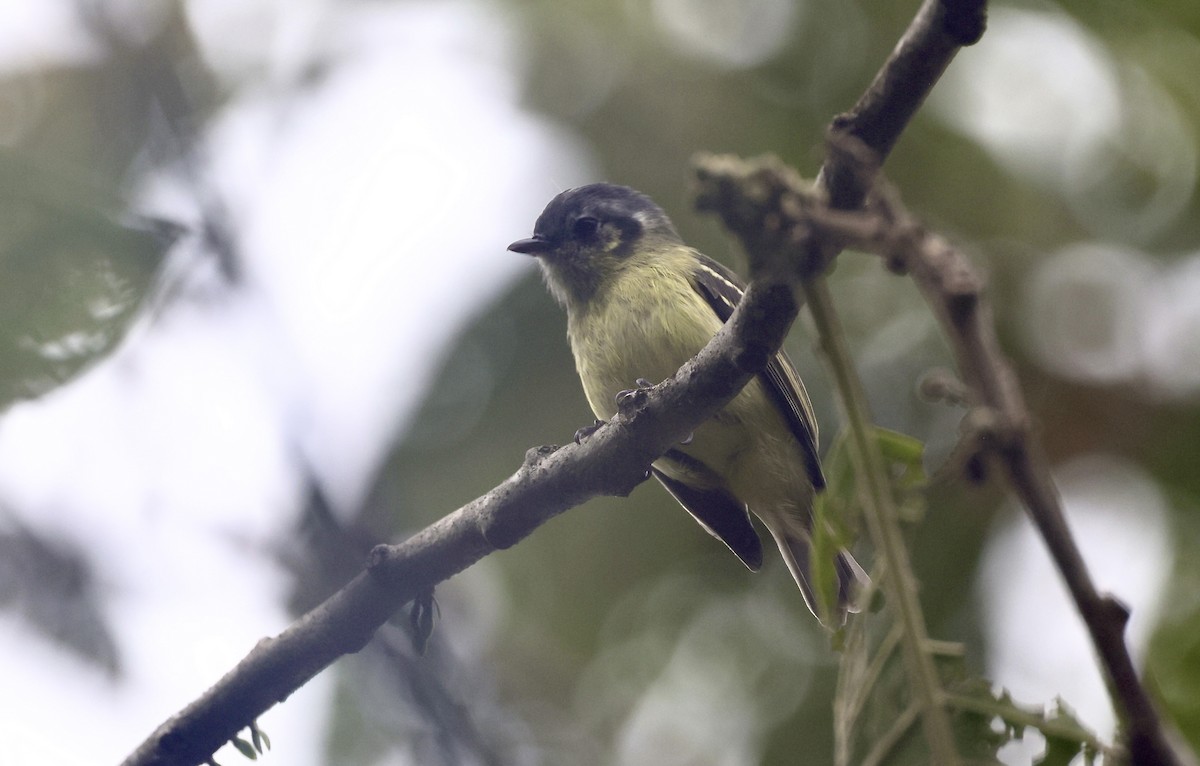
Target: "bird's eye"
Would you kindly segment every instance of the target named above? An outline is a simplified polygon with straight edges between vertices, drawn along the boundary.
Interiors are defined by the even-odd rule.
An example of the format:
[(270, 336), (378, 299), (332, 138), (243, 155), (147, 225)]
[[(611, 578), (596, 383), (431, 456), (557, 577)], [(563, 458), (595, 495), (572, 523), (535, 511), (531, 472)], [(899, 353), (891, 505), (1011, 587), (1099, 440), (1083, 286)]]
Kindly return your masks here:
[(573, 225), (573, 233), (577, 239), (589, 239), (595, 235), (599, 228), (600, 223), (596, 218), (585, 216), (577, 219)]

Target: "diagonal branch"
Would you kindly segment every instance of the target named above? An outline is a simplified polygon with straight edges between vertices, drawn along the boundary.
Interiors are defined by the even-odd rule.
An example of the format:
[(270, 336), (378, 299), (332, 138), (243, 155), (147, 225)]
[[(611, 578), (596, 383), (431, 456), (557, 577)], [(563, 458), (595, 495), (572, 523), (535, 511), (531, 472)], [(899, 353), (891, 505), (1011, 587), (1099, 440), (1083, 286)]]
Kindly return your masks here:
[(970, 403), (977, 408), (973, 431), (967, 435), (976, 453), (997, 457), (1045, 542), (1084, 621), (1104, 671), (1111, 696), (1127, 732), (1129, 752), (1132, 764), (1174, 764), (1179, 762), (1167, 742), (1160, 717), (1139, 677), (1123, 636), (1129, 615), (1125, 605), (1096, 589), (1063, 514), (1061, 500), (1033, 431), (1032, 416), (1026, 406), (1014, 371), (1001, 350), (983, 280), (964, 254), (943, 237), (924, 230), (891, 192), (879, 193), (875, 210), (861, 215), (818, 210), (806, 223), (822, 233), (851, 247), (885, 256), (893, 269), (909, 273), (937, 316), (953, 348), (959, 370), (971, 394)]
[(860, 208), (872, 186), (873, 178), (916, 112), (960, 48), (976, 43), (984, 33), (987, 0), (925, 0), (916, 16), (871, 84), (851, 110), (835, 117), (830, 127), (831, 149), (821, 170), (820, 181), (833, 208), (851, 210)]
[(852, 110), (835, 118), (830, 127), (829, 151), (814, 188), (809, 188), (797, 175), (776, 160), (746, 164), (732, 158), (705, 156), (697, 159), (698, 208), (718, 212), (726, 226), (741, 239), (751, 265), (780, 252), (790, 253), (805, 285), (824, 348), (836, 376), (852, 438), (852, 454), (864, 486), (865, 515), (871, 535), (891, 576), (883, 583), (898, 620), (903, 624), (903, 655), (930, 751), (939, 764), (953, 764), (959, 761), (936, 667), (925, 649), (928, 637), (907, 552), (896, 524), (896, 513), (878, 446), (868, 435), (870, 419), (861, 385), (849, 362), (823, 273), (843, 245), (795, 222), (807, 208), (828, 206), (839, 210), (856, 210), (862, 206), (882, 164), (915, 113), (960, 48), (977, 42), (984, 32), (986, 0), (926, 0), (882, 68)]
[(741, 238), (751, 264), (771, 257), (777, 252), (789, 252), (798, 260), (798, 271), (805, 273), (804, 286), (823, 351), (833, 375), (849, 436), (849, 450), (858, 480), (864, 521), (886, 575), (879, 584), (899, 625), (903, 661), (932, 762), (952, 766), (960, 762), (949, 714), (943, 703), (944, 691), (932, 657), (928, 652), (929, 635), (919, 601), (918, 586), (903, 538), (884, 460), (872, 432), (870, 413), (824, 278), (811, 259), (831, 257), (842, 245), (838, 238), (826, 237), (804, 223), (808, 210), (824, 210), (823, 190), (806, 185), (795, 172), (774, 158), (746, 162), (732, 157), (702, 156), (696, 159), (698, 181), (697, 206), (718, 213), (727, 227)]
[[(983, 281), (964, 254), (942, 237), (924, 230), (890, 193), (877, 194), (873, 208), (865, 212), (848, 212), (830, 207), (790, 171), (772, 162), (742, 163), (726, 158), (705, 159), (704, 179), (740, 174), (741, 198), (728, 190), (722, 202), (723, 212), (769, 220), (778, 238), (822, 242), (833, 253), (845, 246), (885, 256), (891, 269), (910, 274), (937, 316), (952, 345), (961, 376), (968, 387), (968, 400), (976, 409), (967, 422), (973, 429), (966, 435), (976, 456), (968, 468), (977, 472), (981, 455), (993, 455), (1000, 461), (1012, 485), (1039, 530), (1085, 622), (1105, 674), (1111, 696), (1127, 732), (1130, 757), (1133, 764), (1175, 764), (1180, 762), (1169, 746), (1160, 717), (1139, 679), (1123, 635), (1128, 618), (1127, 608), (1111, 596), (1098, 593), (1063, 515), (1060, 498), (1033, 432), (1032, 417), (1024, 401), (1014, 370), (1000, 349)], [(832, 147), (835, 154), (865, 157), (871, 153), (864, 146)], [(755, 191), (764, 188), (774, 189), (769, 198)]]
[[(787, 246), (751, 263), (752, 283), (729, 322), (695, 359), (583, 443), (530, 450), (522, 467), (504, 483), (401, 544), (375, 548), (365, 572), (276, 637), (263, 640), (245, 659), (198, 699), (163, 724), (124, 761), (125, 766), (204, 763), (216, 749), (343, 654), (359, 651), (376, 631), (403, 604), (494, 551), (514, 545), (548, 519), (598, 494), (626, 494), (644, 478), (651, 462), (726, 404), (778, 349), (798, 311), (797, 280)], [(982, 32), (984, 0), (927, 0), (884, 68), (852, 112), (835, 120), (830, 132), (860, 136), (884, 156), (958, 48), (975, 41)], [(831, 154), (822, 173), (829, 195), (851, 210), (860, 206), (877, 168), (853, 156)], [(813, 257), (803, 260), (816, 272), (837, 250), (810, 236), (802, 246)]]
[(366, 571), (278, 636), (264, 640), (231, 671), (193, 703), (161, 726), (124, 761), (124, 766), (202, 763), (237, 732), (344, 654), (359, 651), (386, 620), (404, 604), (494, 551), (511, 547), (549, 519), (597, 495), (626, 495), (645, 478), (651, 462), (723, 407), (774, 356), (799, 310), (795, 286), (770, 276), (754, 280), (728, 323), (698, 356), (583, 443), (529, 450), (521, 468), (505, 482), (400, 544), (379, 546), (372, 551)]
[(1104, 670), (1112, 699), (1126, 728), (1132, 764), (1175, 764), (1180, 762), (1168, 744), (1161, 720), (1139, 678), (1123, 637), (1128, 610), (1114, 598), (1097, 592), (1063, 515), (1060, 499), (1039, 445), (1032, 433), (1031, 419), (1012, 368), (1001, 351), (981, 279), (965, 257), (942, 238), (925, 232), (895, 204), (884, 217), (865, 217), (856, 212), (873, 185), (879, 169), (906, 124), (960, 45), (973, 43), (982, 32), (984, 2), (927, 0), (880, 74), (853, 110), (835, 119), (830, 131), (829, 155), (822, 169), (816, 193), (779, 163), (765, 163), (749, 169), (730, 159), (704, 158), (698, 172), (702, 185), (714, 186), (719, 178), (742, 173), (743, 179), (701, 199), (701, 206), (721, 211), (728, 227), (741, 237), (753, 260), (765, 230), (775, 241), (789, 242), (798, 270), (817, 275), (846, 245), (886, 255), (892, 268), (910, 272), (953, 343), (961, 375), (969, 387), (974, 403), (986, 409), (987, 416), (973, 419), (989, 426), (974, 433), (978, 446), (1000, 458), (1014, 488), (1043, 537), (1085, 623)]

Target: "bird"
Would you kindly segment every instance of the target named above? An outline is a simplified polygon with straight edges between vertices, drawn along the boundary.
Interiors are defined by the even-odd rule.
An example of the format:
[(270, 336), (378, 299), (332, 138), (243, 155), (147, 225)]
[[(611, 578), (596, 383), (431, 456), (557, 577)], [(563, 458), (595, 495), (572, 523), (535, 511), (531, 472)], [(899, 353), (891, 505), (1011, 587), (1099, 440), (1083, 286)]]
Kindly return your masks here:
[[(745, 290), (736, 273), (685, 244), (665, 212), (650, 197), (627, 186), (597, 182), (564, 191), (552, 199), (536, 221), (532, 237), (513, 241), (507, 250), (536, 257), (549, 292), (566, 311), (568, 339), (586, 398), (599, 424), (616, 416), (618, 395), (627, 394), (633, 381), (640, 387), (672, 376), (707, 344), (733, 312)], [(818, 454), (818, 426), (806, 389), (789, 358), (780, 350), (731, 402), (652, 463), (650, 472), (701, 526), (724, 544), (753, 572), (763, 565), (763, 546), (748, 513), (754, 513), (774, 540), (810, 611), (832, 630), (843, 624), (867, 575), (847, 551), (837, 551), (832, 565), (838, 581), (835, 603), (822, 605), (814, 588), (810, 564), (813, 499), (826, 486)]]

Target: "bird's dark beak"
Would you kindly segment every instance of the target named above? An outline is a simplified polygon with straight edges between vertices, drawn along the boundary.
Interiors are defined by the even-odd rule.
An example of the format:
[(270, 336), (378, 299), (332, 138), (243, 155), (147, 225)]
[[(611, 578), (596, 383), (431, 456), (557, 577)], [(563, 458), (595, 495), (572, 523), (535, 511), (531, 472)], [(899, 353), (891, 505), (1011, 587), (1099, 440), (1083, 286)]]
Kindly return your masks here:
[(518, 240), (510, 244), (507, 249), (514, 252), (535, 256), (541, 255), (547, 252), (551, 249), (551, 244), (547, 240), (535, 235), (534, 237), (525, 239)]

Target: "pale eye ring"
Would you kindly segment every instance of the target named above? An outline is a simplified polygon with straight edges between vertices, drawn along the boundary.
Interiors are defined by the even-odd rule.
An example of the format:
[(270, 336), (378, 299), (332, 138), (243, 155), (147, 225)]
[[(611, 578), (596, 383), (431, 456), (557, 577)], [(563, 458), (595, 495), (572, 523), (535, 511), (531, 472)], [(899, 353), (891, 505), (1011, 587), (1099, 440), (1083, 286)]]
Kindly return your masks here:
[(572, 226), (572, 230), (575, 237), (579, 239), (589, 239), (593, 238), (599, 229), (600, 223), (596, 218), (588, 216), (583, 216), (575, 220)]

